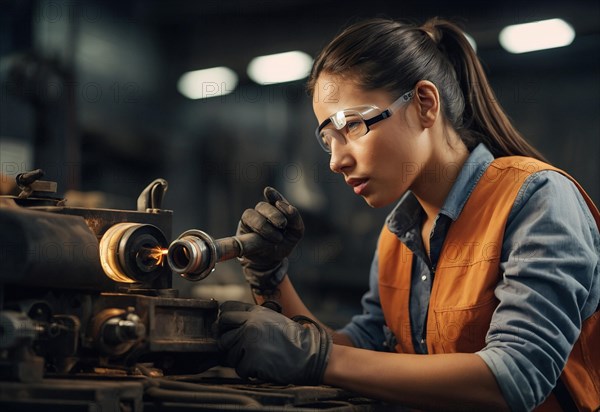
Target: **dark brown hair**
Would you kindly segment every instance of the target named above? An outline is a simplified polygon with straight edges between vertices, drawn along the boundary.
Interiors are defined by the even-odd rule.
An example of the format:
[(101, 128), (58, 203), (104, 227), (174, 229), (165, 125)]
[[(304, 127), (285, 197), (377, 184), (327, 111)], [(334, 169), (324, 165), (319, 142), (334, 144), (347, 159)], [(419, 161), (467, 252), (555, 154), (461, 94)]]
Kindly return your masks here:
[(320, 53), (314, 63), (307, 87), (310, 94), (314, 95), (317, 78), (321, 73), (353, 79), (363, 90), (385, 90), (395, 98), (414, 87), (419, 80), (428, 80), (435, 84), (441, 96), (443, 115), (458, 133), (465, 144), (471, 150), (482, 141), (496, 157), (515, 155), (528, 156), (543, 160), (543, 156), (523, 138), (511, 123), (496, 99), (480, 62), (462, 30), (452, 22), (438, 18), (431, 19), (421, 26), (378, 18), (363, 21), (350, 26), (333, 39)]

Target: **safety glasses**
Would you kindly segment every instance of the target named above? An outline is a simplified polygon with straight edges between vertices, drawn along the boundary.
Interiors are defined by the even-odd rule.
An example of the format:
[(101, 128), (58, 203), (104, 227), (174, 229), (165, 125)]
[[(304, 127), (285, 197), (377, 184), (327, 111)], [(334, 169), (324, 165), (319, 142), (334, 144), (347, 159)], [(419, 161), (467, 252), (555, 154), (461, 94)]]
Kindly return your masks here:
[(373, 115), (382, 109), (372, 105), (361, 106), (339, 111), (326, 119), (318, 126), (315, 132), (318, 141), (320, 145), (327, 153), (331, 153), (331, 142), (335, 139), (342, 144), (346, 144), (348, 140), (355, 140), (367, 134), (370, 130), (369, 126), (390, 117), (400, 107), (412, 99), (414, 92), (410, 91), (401, 96), (386, 109), (377, 115)]

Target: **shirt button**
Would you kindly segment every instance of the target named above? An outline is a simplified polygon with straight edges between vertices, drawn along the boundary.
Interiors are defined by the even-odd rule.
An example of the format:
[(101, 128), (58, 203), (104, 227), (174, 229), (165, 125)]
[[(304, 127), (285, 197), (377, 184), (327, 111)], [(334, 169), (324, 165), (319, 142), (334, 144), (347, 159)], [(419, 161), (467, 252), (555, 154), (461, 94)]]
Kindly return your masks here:
[(424, 281), (428, 278), (426, 277), (428, 276), (424, 275), (421, 277), (422, 281)]

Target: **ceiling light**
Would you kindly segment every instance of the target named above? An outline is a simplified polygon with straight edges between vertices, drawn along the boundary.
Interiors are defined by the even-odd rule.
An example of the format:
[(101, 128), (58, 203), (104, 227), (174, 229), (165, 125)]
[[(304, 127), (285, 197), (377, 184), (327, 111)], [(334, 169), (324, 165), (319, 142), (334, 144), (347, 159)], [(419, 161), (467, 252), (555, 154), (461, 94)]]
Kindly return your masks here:
[(575, 37), (575, 33), (571, 25), (561, 19), (556, 18), (554, 19), (546, 20), (522, 24), (507, 26), (500, 32), (499, 39), (502, 46), (508, 51), (512, 53), (520, 53), (566, 46), (572, 43)]
[(288, 52), (257, 57), (252, 60), (248, 65), (247, 72), (250, 78), (257, 83), (265, 85), (268, 84), (280, 83), (303, 79), (309, 75), (313, 61), (309, 55), (300, 51), (291, 51)]
[(197, 70), (184, 73), (180, 78), (177, 85), (179, 92), (190, 99), (199, 99), (226, 95), (233, 92), (238, 82), (238, 76), (234, 71), (226, 67), (216, 67), (208, 69)]

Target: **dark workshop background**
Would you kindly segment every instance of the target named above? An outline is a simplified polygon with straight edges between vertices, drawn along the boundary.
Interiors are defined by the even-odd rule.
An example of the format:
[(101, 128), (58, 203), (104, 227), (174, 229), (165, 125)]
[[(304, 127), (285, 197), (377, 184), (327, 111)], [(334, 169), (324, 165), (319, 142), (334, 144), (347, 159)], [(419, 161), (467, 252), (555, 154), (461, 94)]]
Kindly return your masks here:
[[(369, 267), (379, 229), (389, 209), (373, 210), (349, 190), (342, 178), (328, 171), (328, 158), (316, 144), (313, 132), (316, 122), (302, 81), (260, 87), (246, 76), (246, 64), (256, 56), (299, 49), (313, 56), (345, 25), (364, 17), (380, 16), (421, 21), (435, 15), (457, 19), (477, 43), (477, 49), (500, 101), (521, 132), (554, 164), (566, 170), (581, 182), (596, 203), (600, 203), (600, 4), (596, 1), (463, 2), (427, 1), (245, 0), (113, 0), (109, 1), (39, 0), (0, 0), (0, 138), (3, 174), (42, 167), (47, 179), (59, 182), (59, 194), (68, 198), (71, 204), (135, 210), (137, 196), (148, 183), (159, 176), (168, 180), (169, 186), (163, 207), (174, 211), (173, 237), (190, 228), (202, 229), (217, 238), (234, 235), (241, 212), (259, 201), (264, 185), (277, 186), (301, 211), (306, 224), (306, 235), (291, 259), (291, 278), (311, 309), (334, 326), (342, 326), (360, 307), (358, 302), (367, 285)], [(577, 36), (571, 46), (523, 54), (509, 54), (498, 43), (498, 33), (505, 25), (560, 17), (573, 25)], [(185, 99), (176, 89), (177, 80), (185, 71), (227, 65), (241, 77), (238, 87), (229, 95), (200, 100)], [(184, 296), (249, 299), (237, 261), (219, 264), (214, 274), (197, 284), (176, 280)]]

